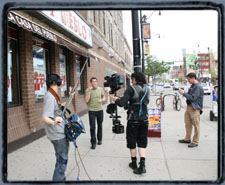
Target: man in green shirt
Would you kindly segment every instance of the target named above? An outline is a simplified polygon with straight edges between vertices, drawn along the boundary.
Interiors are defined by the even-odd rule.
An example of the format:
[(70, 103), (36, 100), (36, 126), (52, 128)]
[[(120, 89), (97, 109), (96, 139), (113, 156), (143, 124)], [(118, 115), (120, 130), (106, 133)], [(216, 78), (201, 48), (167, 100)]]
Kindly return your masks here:
[(96, 147), (96, 141), (95, 122), (95, 118), (97, 118), (97, 126), (98, 124), (97, 134), (98, 144), (101, 145), (102, 143), (102, 131), (103, 113), (102, 102), (106, 100), (104, 93), (104, 90), (100, 87), (98, 87), (98, 82), (96, 77), (92, 77), (90, 80), (91, 87), (90, 85), (90, 87), (86, 89), (86, 93), (85, 100), (88, 106), (89, 122), (90, 126), (91, 144), (91, 149), (95, 149)]

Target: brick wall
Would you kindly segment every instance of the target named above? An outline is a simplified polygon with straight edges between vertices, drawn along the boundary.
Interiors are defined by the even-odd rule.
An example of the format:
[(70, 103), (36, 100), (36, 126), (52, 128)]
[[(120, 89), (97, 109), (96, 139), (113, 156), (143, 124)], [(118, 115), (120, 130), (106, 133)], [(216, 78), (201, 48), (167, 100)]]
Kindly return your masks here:
[(20, 29), (19, 32), (19, 52), (20, 56), (19, 57), (21, 73), (21, 79), (22, 99), (22, 103), (24, 107), (25, 113), (27, 118), (30, 131), (35, 131), (36, 127), (37, 117), (36, 119), (35, 104), (35, 98), (34, 85), (33, 60), (32, 39), (32, 33), (28, 31)]
[[(9, 143), (30, 134), (35, 131), (42, 129), (44, 125), (41, 120), (42, 113), (43, 109), (43, 103), (35, 103), (34, 81), (33, 70), (33, 61), (32, 38), (32, 33), (22, 29), (19, 32), (19, 55), (21, 80), (22, 98), (22, 106), (10, 108), (8, 110), (8, 143)], [(94, 46), (91, 50), (95, 52), (97, 56), (91, 56), (90, 61), (91, 67), (86, 67), (83, 73), (84, 81), (84, 90), (90, 86), (90, 78), (93, 76), (97, 77), (98, 81), (98, 85), (103, 88), (104, 78), (106, 74), (106, 68), (119, 72), (117, 73), (125, 75), (125, 68), (123, 64), (118, 62), (115, 58), (110, 58), (107, 50), (99, 48), (95, 43)], [(59, 74), (60, 70), (59, 55), (59, 45), (51, 42), (49, 46), (50, 64), (51, 71)], [(87, 106), (85, 102), (85, 95), (79, 95), (77, 91), (75, 97), (72, 101), (72, 103), (69, 107), (73, 114), (75, 112), (80, 113), (87, 110)], [(80, 53), (69, 52), (69, 58), (68, 56), (70, 79), (70, 86), (74, 86), (77, 79), (76, 75), (76, 55)], [(118, 95), (122, 95), (124, 89), (118, 90)], [(66, 102), (66, 97), (61, 100)]]

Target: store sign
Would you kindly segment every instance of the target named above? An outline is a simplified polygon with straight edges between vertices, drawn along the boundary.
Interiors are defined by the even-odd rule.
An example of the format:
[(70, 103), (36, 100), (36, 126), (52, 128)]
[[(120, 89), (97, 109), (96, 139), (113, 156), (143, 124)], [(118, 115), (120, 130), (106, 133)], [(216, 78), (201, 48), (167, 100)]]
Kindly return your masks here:
[(54, 22), (61, 26), (64, 29), (73, 35), (77, 38), (82, 42), (86, 44), (91, 47), (92, 47), (92, 38), (91, 29), (86, 22), (85, 22), (73, 11), (68, 11), (70, 10), (65, 11), (61, 11), (57, 10), (58, 11), (52, 10), (50, 11), (41, 11), (42, 14), (49, 19)]
[(66, 67), (65, 56), (61, 54), (60, 55), (60, 78), (62, 79), (61, 90), (62, 91), (66, 91), (67, 89), (66, 74)]
[(143, 31), (144, 39), (151, 39), (150, 28), (150, 23), (146, 23), (148, 24), (143, 24)]
[(80, 91), (81, 90), (80, 79), (79, 79), (80, 74), (80, 69), (81, 71), (80, 66), (80, 62), (82, 61), (76, 60), (76, 69), (77, 73), (76, 71), (77, 76), (77, 80), (78, 79), (80, 80), (78, 81), (77, 86), (77, 90)]
[(16, 24), (20, 27), (22, 27), (22, 28), (37, 34), (51, 41), (56, 42), (57, 42), (57, 38), (56, 35), (50, 32), (46, 29), (45, 29), (42, 27), (30, 21), (25, 18), (22, 17), (22, 16), (12, 13), (14, 12), (9, 12), (8, 15), (8, 21), (12, 22), (12, 23)]
[(149, 44), (145, 43), (144, 46), (144, 54), (147, 56), (151, 55), (150, 54), (150, 49)]
[(8, 62), (7, 67), (8, 65), (7, 70), (7, 76), (8, 74), (7, 79), (7, 96), (8, 102), (12, 102), (12, 82), (11, 84), (12, 80), (12, 54), (9, 50), (8, 55)]
[(37, 99), (43, 99), (44, 96), (47, 91), (46, 82), (45, 84), (46, 77), (46, 73), (45, 60), (44, 55), (45, 57), (44, 49), (42, 48), (33, 48), (33, 58), (34, 76), (34, 84), (35, 94)]
[(149, 124), (148, 129), (151, 130), (160, 130), (161, 128), (161, 113), (160, 109), (156, 108), (154, 109), (153, 107), (152, 109), (148, 109)]

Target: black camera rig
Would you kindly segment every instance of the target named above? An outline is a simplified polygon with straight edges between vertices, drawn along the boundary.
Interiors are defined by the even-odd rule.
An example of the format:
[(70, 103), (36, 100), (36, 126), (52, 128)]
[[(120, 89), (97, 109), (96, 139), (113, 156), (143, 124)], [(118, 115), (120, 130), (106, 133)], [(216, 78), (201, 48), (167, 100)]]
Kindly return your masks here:
[[(110, 118), (112, 118), (113, 123), (112, 132), (117, 134), (124, 133), (124, 126), (123, 126), (118, 118), (120, 118), (122, 117), (118, 115), (117, 105), (114, 103), (108, 104), (106, 112), (109, 114), (110, 114)], [(107, 76), (105, 78), (106, 82), (104, 82), (104, 87), (110, 87), (110, 89), (111, 89), (109, 93), (111, 94), (115, 94), (113, 95), (116, 96), (116, 91), (120, 89), (124, 83), (124, 77), (123, 75), (113, 74), (111, 77)]]

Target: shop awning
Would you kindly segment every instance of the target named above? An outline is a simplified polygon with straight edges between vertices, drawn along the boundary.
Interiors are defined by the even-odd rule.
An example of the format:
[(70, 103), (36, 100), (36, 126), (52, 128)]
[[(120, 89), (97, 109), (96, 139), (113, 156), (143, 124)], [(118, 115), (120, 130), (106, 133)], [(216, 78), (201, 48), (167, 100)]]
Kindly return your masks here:
[(88, 54), (89, 53), (85, 50), (80, 49), (80, 48), (69, 41), (54, 33), (50, 31), (46, 28), (16, 13), (11, 11), (11, 12), (8, 13), (8, 21), (24, 29), (32, 32), (39, 35), (40, 36), (57, 44), (64, 46), (70, 50), (80, 55), (82, 55), (86, 57)]

